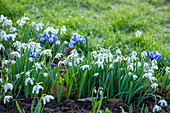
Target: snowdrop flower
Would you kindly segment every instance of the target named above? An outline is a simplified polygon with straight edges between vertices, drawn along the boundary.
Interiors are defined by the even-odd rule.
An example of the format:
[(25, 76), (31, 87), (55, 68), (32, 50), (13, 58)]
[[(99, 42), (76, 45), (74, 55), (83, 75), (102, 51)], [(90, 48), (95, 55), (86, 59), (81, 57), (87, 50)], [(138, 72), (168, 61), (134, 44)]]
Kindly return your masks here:
[(61, 44), (59, 40), (58, 39), (55, 43), (56, 45), (60, 45)]
[(10, 83), (8, 83), (4, 85), (5, 92), (7, 92), (8, 89), (13, 90), (13, 85)]
[(144, 68), (147, 68), (149, 65), (146, 61), (144, 64)]
[(60, 53), (57, 53), (55, 57), (55, 58), (59, 58), (58, 59), (64, 54)]
[(132, 64), (128, 65), (127, 68), (128, 70), (132, 70), (133, 72), (134, 69)]
[(116, 54), (122, 55), (121, 54), (121, 53), (120, 49), (118, 49), (116, 50)]
[(1, 40), (3, 40), (7, 41), (8, 40), (8, 36), (5, 31), (2, 30), (0, 33), (1, 37)]
[(5, 48), (1, 43), (0, 45), (0, 51), (1, 49), (5, 50)]
[(54, 99), (54, 97), (50, 95), (45, 95), (47, 96), (43, 97), (43, 104), (46, 104), (46, 102), (49, 102), (51, 98), (53, 101)]
[(8, 26), (6, 25), (12, 26), (13, 22), (12, 24), (12, 20), (10, 20), (6, 19), (3, 23), (3, 25), (5, 25)]
[(131, 54), (136, 56), (137, 54), (138, 53), (134, 51), (133, 50)]
[(149, 78), (151, 82), (152, 84), (154, 80), (158, 80), (156, 78), (152, 76), (153, 77), (149, 77)]
[(43, 23), (39, 23), (35, 25), (37, 26), (35, 28), (38, 32), (41, 28), (42, 30), (44, 25)]
[(17, 74), (16, 77), (17, 79), (20, 78), (20, 74)]
[(61, 35), (66, 34), (66, 27), (64, 26), (62, 27), (61, 28)]
[(0, 83), (3, 83), (2, 78), (0, 78)]
[(161, 110), (161, 107), (157, 105), (155, 105), (153, 109), (153, 112), (155, 113), (155, 111), (157, 111)]
[(32, 86), (33, 84), (33, 79), (29, 78), (26, 78), (25, 83), (26, 87), (28, 84), (29, 81)]
[(141, 53), (141, 57), (144, 58), (145, 58), (146, 55), (147, 57), (147, 53), (148, 52), (144, 51)]
[(72, 66), (72, 62), (69, 62), (69, 66)]
[(154, 71), (151, 67), (151, 69), (148, 69), (149, 74), (150, 73), (154, 73)]
[(5, 103), (10, 101), (9, 100), (13, 97), (11, 96), (5, 96), (4, 99), (4, 104), (7, 104)]
[(21, 19), (17, 21), (17, 24), (20, 26), (24, 26), (22, 25), (26, 24), (26, 20), (30, 20), (29, 19), (28, 17), (22, 17)]
[(4, 60), (2, 63), (3, 66), (5, 64), (6, 65), (10, 62), (8, 60)]
[(42, 51), (41, 55), (44, 54), (50, 56), (52, 56), (51, 49), (47, 49), (43, 51)]
[(97, 92), (96, 88), (94, 91), (95, 95)]
[(138, 30), (135, 32), (136, 36), (137, 37), (141, 37), (142, 33)]
[(40, 85), (38, 84), (34, 86), (32, 92), (33, 94), (36, 90), (36, 94), (39, 94), (39, 91), (40, 89), (44, 90), (44, 88)]
[(136, 58), (137, 60), (136, 55), (132, 55), (131, 58), (131, 60), (136, 60)]
[(152, 77), (152, 73), (146, 73), (143, 75), (143, 79), (144, 77), (148, 78), (151, 78)]
[(0, 19), (0, 23), (7, 19), (8, 18), (4, 17), (4, 15), (1, 15)]
[(30, 76), (30, 72), (28, 70), (26, 73), (26, 76)]
[(135, 80), (139, 77), (137, 75), (133, 75), (133, 79)]
[(99, 68), (101, 67), (103, 70), (103, 62), (98, 59), (98, 61), (94, 63), (98, 65), (98, 69)]
[(33, 67), (36, 67), (36, 71), (38, 69), (42, 69), (41, 64), (37, 62), (38, 63), (35, 63)]
[(33, 62), (34, 59), (31, 57), (29, 59), (30, 62)]
[(8, 38), (9, 37), (13, 40), (11, 41), (15, 41), (15, 40), (17, 33), (13, 34), (8, 34)]
[(63, 41), (65, 42), (63, 43), (67, 45), (69, 43), (67, 41)]
[(31, 26), (34, 27), (35, 26), (35, 22), (31, 22)]
[(15, 56), (14, 57), (22, 58), (21, 57), (21, 56), (19, 52), (13, 52), (10, 54)]
[(161, 100), (157, 103), (159, 104), (160, 103), (162, 107), (163, 105), (167, 106), (167, 102), (165, 100)]
[(84, 65), (79, 68), (82, 69), (84, 72), (84, 68), (85, 69), (91, 70), (90, 69), (89, 65)]
[(170, 67), (167, 66), (165, 69), (166, 72), (170, 73)]
[(101, 89), (99, 93), (101, 96), (103, 92), (102, 91)]
[(92, 51), (91, 54), (96, 56), (97, 55), (97, 51)]
[(46, 77), (48, 76), (48, 73), (44, 73), (43, 76)]
[(153, 83), (151, 86), (151, 87), (156, 89), (158, 85), (157, 83)]
[(99, 74), (100, 73), (95, 73), (94, 76), (98, 76)]
[(74, 65), (80, 64), (80, 61), (83, 61), (83, 58), (76, 58), (74, 61)]
[(10, 32), (14, 32), (18, 30), (17, 29), (13, 27), (10, 27)]
[(142, 63), (141, 65), (141, 62), (138, 62), (137, 65), (138, 68), (141, 67)]
[(11, 63), (14, 64), (17, 62), (15, 60), (11, 60)]
[(130, 57), (128, 57), (130, 56), (126, 57), (126, 59), (129, 65), (130, 63)]
[(6, 70), (4, 71), (9, 72), (9, 69), (7, 68), (4, 69)]

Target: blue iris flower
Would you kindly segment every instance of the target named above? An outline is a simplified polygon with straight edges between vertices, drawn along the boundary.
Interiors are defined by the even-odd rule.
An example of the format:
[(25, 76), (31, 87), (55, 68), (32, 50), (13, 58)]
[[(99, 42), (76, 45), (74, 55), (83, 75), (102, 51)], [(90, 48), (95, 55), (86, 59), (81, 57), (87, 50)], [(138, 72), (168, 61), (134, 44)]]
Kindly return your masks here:
[(161, 57), (162, 59), (162, 54), (158, 53), (158, 51), (154, 51), (156, 52), (154, 54), (153, 51), (149, 51), (148, 54), (151, 60), (154, 60), (154, 58), (157, 62)]
[(78, 33), (73, 33), (72, 36), (71, 40), (70, 38), (69, 48), (73, 48), (75, 44), (81, 41), (84, 42), (86, 42), (86, 39), (84, 37), (80, 38), (81, 35), (77, 34)]
[(43, 44), (45, 44), (43, 43), (47, 40), (43, 37), (41, 38), (40, 39), (40, 43)]

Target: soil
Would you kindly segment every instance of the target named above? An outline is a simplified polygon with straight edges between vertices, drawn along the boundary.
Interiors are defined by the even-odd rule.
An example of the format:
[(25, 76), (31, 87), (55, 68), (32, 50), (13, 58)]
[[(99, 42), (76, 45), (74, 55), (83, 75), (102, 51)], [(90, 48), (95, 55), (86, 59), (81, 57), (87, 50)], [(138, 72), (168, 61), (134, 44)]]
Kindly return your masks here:
[[(91, 112), (92, 108), (93, 108), (90, 100), (88, 99), (83, 99), (77, 100), (79, 99), (73, 99), (73, 96), (72, 99), (62, 100), (59, 104), (56, 97), (55, 100), (53, 100), (47, 103), (46, 104), (43, 111), (45, 113), (87, 113)], [(106, 108), (107, 108), (113, 113), (121, 113), (122, 111), (120, 107), (121, 105), (127, 113), (129, 110), (129, 105), (122, 101), (117, 101), (118, 100), (117, 98), (115, 103), (106, 102), (106, 101), (102, 103), (101, 110), (103, 110)], [(31, 111), (31, 104), (33, 99), (29, 97), (28, 98), (24, 98), (24, 96), (20, 95), (16, 100), (19, 104), (22, 110), (23, 109), (24, 109), (26, 113), (30, 113)], [(146, 105), (151, 113), (155, 103), (155, 102), (154, 98), (148, 98), (147, 100), (146, 98), (138, 108), (135, 103), (132, 103), (133, 107), (133, 113), (140, 113), (143, 103), (145, 106), (143, 107), (146, 107)], [(160, 89), (162, 90), (161, 94), (160, 92), (156, 92), (155, 95), (159, 95), (161, 96), (167, 101), (168, 105), (169, 106), (162, 106), (162, 110), (156, 113), (170, 113), (170, 91), (165, 91), (165, 89)], [(12, 103), (12, 102), (5, 104), (4, 105), (1, 101), (0, 106), (0, 113), (19, 113), (15, 104), (15, 102)], [(158, 98), (157, 103), (159, 100)], [(35, 104), (36, 106), (36, 103)]]

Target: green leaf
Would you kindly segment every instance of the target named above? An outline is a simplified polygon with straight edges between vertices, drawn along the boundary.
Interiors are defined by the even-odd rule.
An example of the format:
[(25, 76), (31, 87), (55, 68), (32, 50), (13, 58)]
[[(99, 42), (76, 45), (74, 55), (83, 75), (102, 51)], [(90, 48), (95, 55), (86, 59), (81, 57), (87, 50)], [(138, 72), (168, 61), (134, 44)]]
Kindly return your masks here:
[(132, 113), (133, 109), (133, 107), (131, 103), (129, 110), (129, 113)]
[(86, 70), (80, 80), (79, 93), (79, 98), (81, 98), (82, 90), (83, 92), (85, 82), (86, 80), (87, 70)]
[(22, 113), (23, 113), (17, 101), (16, 102), (16, 106), (19, 112)]

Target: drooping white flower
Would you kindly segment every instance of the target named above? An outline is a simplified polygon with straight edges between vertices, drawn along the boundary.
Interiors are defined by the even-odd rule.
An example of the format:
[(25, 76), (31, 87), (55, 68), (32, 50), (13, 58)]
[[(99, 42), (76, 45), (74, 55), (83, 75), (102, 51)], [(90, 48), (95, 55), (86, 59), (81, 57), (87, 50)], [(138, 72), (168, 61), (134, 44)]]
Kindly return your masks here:
[(97, 92), (96, 88), (94, 91), (95, 95)]
[(88, 65), (84, 65), (79, 68), (82, 69), (84, 72), (84, 69), (86, 69), (90, 70), (90, 66)]
[(151, 86), (151, 87), (156, 89), (158, 85), (157, 83), (153, 83)]
[(103, 91), (101, 90), (100, 89), (99, 94), (102, 95)]
[(41, 29), (43, 29), (44, 24), (42, 22), (37, 24), (36, 25), (35, 29), (38, 31)]
[(132, 53), (131, 54), (136, 56), (137, 54), (137, 52), (136, 51), (132, 51)]
[(1, 43), (0, 45), (0, 51), (1, 49), (5, 50), (5, 48)]
[(4, 15), (1, 15), (0, 19), (0, 23), (7, 19), (8, 18), (4, 17)]
[(14, 32), (18, 30), (17, 29), (13, 27), (10, 27), (10, 32)]
[(74, 65), (80, 64), (80, 61), (83, 61), (83, 58), (76, 58), (74, 61)]
[(32, 92), (32, 93), (36, 92), (36, 94), (39, 94), (39, 90), (41, 89), (44, 90), (44, 88), (40, 85), (38, 84), (34, 86)]
[(118, 49), (116, 50), (116, 54), (122, 55), (121, 54), (121, 53), (120, 49)]
[(14, 98), (11, 96), (5, 96), (4, 99), (4, 104), (6, 104), (6, 102), (9, 102), (11, 98)]
[(141, 67), (142, 63), (141, 65), (141, 62), (138, 62), (137, 65), (138, 68)]
[(0, 78), (0, 83), (3, 83), (2, 78)]
[(132, 70), (133, 72), (134, 68), (132, 62), (131, 64), (127, 66), (127, 68), (128, 70)]
[(5, 64), (6, 65), (10, 62), (8, 60), (4, 60), (2, 63), (3, 66)]
[(21, 19), (17, 21), (17, 24), (20, 26), (22, 26), (27, 23), (25, 22), (30, 19), (27, 17), (22, 17)]
[(31, 62), (33, 62), (34, 58), (30, 57), (29, 60)]
[(13, 90), (13, 85), (10, 83), (8, 83), (4, 85), (4, 89), (6, 93), (8, 89)]
[(144, 77), (148, 78), (151, 78), (152, 77), (152, 73), (146, 73), (143, 75), (143, 79)]
[(133, 75), (133, 79), (135, 80), (139, 77), (137, 75)]
[(142, 52), (141, 53), (141, 57), (144, 58), (145, 58), (146, 55), (147, 57), (147, 53), (148, 52), (144, 51)]
[(153, 112), (155, 113), (155, 111), (157, 111), (161, 110), (161, 107), (157, 105), (155, 105), (153, 109)]
[(152, 76), (153, 77), (149, 77), (149, 78), (152, 84), (154, 82), (152, 81), (158, 80), (156, 78)]
[(165, 100), (161, 100), (157, 103), (159, 104), (160, 103), (162, 107), (163, 105), (167, 106), (167, 102)]
[(25, 83), (26, 87), (28, 84), (29, 81), (32, 86), (33, 84), (33, 79), (29, 78), (26, 78)]
[(52, 56), (51, 49), (46, 49), (40, 53), (42, 54), (40, 55), (44, 54), (50, 56)]
[(55, 43), (56, 45), (60, 45), (61, 43), (58, 39)]
[(69, 43), (67, 41), (63, 41), (65, 42), (63, 43), (67, 45)]
[(149, 65), (146, 61), (144, 64), (144, 68), (148, 68)]
[(166, 72), (170, 73), (170, 67), (167, 66), (165, 69)]
[(35, 22), (31, 22), (31, 26), (34, 27), (35, 26)]
[(136, 36), (137, 37), (141, 37), (142, 33), (138, 30), (135, 32)]
[(55, 57), (55, 58), (59, 58), (58, 59), (64, 54), (60, 53), (57, 53)]
[(30, 76), (30, 72), (28, 70), (26, 73), (26, 76)]
[(16, 74), (16, 77), (17, 79), (20, 78), (20, 74)]
[(12, 41), (16, 41), (15, 40), (17, 33), (13, 34), (8, 34), (8, 37), (12, 39)]
[(9, 72), (9, 69), (7, 68), (4, 69), (6, 70), (4, 71)]
[(38, 61), (37, 63), (35, 63), (33, 67), (36, 67), (36, 70), (41, 69), (42, 69), (41, 65)]
[(70, 65), (68, 66), (72, 66), (72, 62), (67, 63)]
[(43, 76), (46, 77), (48, 76), (48, 73), (44, 73)]
[(54, 99), (54, 97), (50, 95), (47, 95), (43, 97), (43, 104), (46, 104), (46, 102), (49, 102), (51, 98), (53, 101)]
[(98, 65), (98, 69), (99, 68), (101, 67), (103, 70), (103, 62), (98, 59), (98, 61), (94, 63)]
[(99, 74), (100, 73), (95, 73), (94, 76), (98, 76)]
[(3, 27), (4, 25), (8, 26), (6, 25), (12, 26), (13, 22), (12, 24), (12, 20), (10, 20), (6, 19), (3, 23)]
[(17, 62), (15, 60), (11, 60), (11, 63), (14, 64)]
[(21, 56), (19, 52), (12, 52), (11, 55), (13, 55), (19, 58), (21, 58)]
[(60, 32), (61, 35), (66, 34), (66, 27), (64, 26), (62, 27), (61, 28), (61, 34)]

